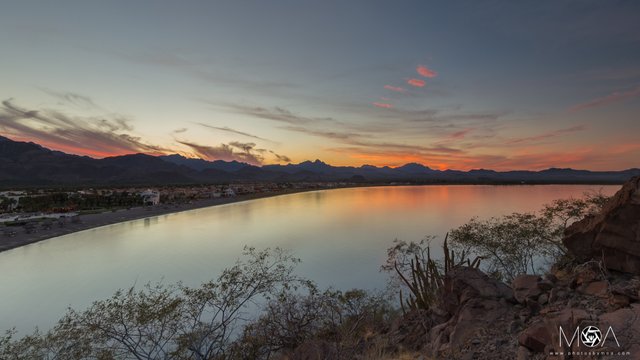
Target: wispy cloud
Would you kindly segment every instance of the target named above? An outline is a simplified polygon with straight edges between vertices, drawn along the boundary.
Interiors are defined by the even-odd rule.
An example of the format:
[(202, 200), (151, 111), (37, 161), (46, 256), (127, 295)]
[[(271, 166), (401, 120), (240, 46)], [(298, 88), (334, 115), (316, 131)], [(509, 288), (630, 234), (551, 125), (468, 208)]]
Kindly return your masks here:
[(417, 66), (416, 70), (421, 76), (429, 78), (432, 78), (437, 76), (437, 73), (423, 65), (418, 65), (420, 66)]
[(392, 113), (388, 114), (379, 112), (376, 116), (388, 117), (408, 123), (438, 123), (440, 126), (450, 124), (480, 122), (487, 124), (495, 121), (509, 114), (509, 111), (488, 111), (462, 112), (454, 109), (453, 111), (434, 108), (414, 109), (398, 108), (394, 108)]
[(579, 104), (573, 106), (569, 108), (569, 111), (579, 111), (591, 108), (606, 106), (615, 103), (624, 101), (628, 99), (640, 96), (640, 85), (632, 89), (621, 91), (617, 91), (603, 97), (596, 98), (592, 100)]
[(199, 125), (203, 127), (211, 129), (240, 135), (252, 138), (271, 142), (272, 141), (265, 138), (264, 138), (248, 133), (233, 129), (225, 126), (223, 127), (214, 126), (203, 123), (196, 123)]
[(175, 134), (183, 133), (189, 130), (186, 128), (178, 128), (180, 129), (173, 130), (172, 133)]
[(407, 83), (415, 87), (424, 87), (425, 85), (426, 84), (424, 80), (412, 78), (407, 80)]
[(0, 109), (0, 129), (2, 133), (21, 140), (34, 141), (53, 149), (79, 154), (100, 157), (142, 152), (152, 154), (160, 154), (170, 152), (167, 148), (146, 143), (141, 138), (128, 133), (133, 129), (128, 120), (121, 117), (111, 118), (79, 117), (72, 117), (57, 111), (47, 109), (31, 110), (22, 108), (16, 105), (10, 100), (4, 100)]
[(113, 51), (108, 54), (123, 60), (139, 64), (156, 66), (170, 69), (199, 81), (204, 82), (218, 86), (230, 87), (253, 93), (287, 95), (299, 90), (300, 86), (291, 82), (279, 80), (269, 80), (264, 76), (258, 77), (254, 77), (242, 72), (234, 72), (229, 69), (222, 71), (213, 63), (207, 61), (197, 60), (178, 54), (170, 52), (143, 52), (135, 53), (127, 52)]
[(217, 146), (213, 146), (203, 145), (188, 141), (178, 140), (180, 144), (187, 146), (195, 153), (195, 155), (203, 159), (210, 160), (239, 161), (254, 165), (260, 165), (264, 159), (261, 154), (254, 152), (255, 144), (250, 143), (244, 144), (236, 142), (227, 144), (221, 144)]
[(310, 124), (323, 123), (327, 124), (331, 123), (336, 124), (338, 122), (334, 119), (329, 117), (312, 117), (300, 115), (282, 107), (277, 106), (269, 108), (248, 106), (237, 104), (226, 104), (221, 106), (230, 111), (255, 117), (289, 124), (293, 125)]
[(86, 109), (101, 109), (89, 96), (87, 96), (72, 92), (65, 92), (52, 90), (47, 88), (41, 87), (40, 90), (45, 93), (57, 99), (65, 105), (71, 105), (79, 108)]
[(450, 134), (448, 137), (449, 139), (456, 140), (462, 139), (474, 129), (468, 128), (467, 128)]
[(394, 107), (392, 104), (386, 103), (377, 102), (373, 102), (372, 105), (374, 105), (376, 107), (381, 108), (390, 109)]
[(571, 127), (557, 130), (543, 133), (541, 134), (529, 137), (524, 137), (510, 140), (507, 144), (519, 144), (529, 142), (533, 142), (545, 140), (551, 138), (556, 137), (567, 134), (581, 131), (587, 129), (586, 125), (579, 125)]
[(371, 135), (367, 135), (359, 133), (344, 131), (331, 131), (321, 130), (298, 126), (288, 126), (281, 128), (288, 130), (308, 134), (314, 136), (335, 140), (340, 143), (361, 148), (382, 149), (393, 151), (406, 151), (414, 153), (428, 152), (441, 153), (448, 153), (448, 154), (460, 152), (461, 150), (441, 145), (427, 146), (402, 143), (397, 143), (377, 140)]
[(276, 153), (272, 150), (256, 147), (256, 143), (248, 142), (232, 141), (226, 144), (223, 143), (216, 146), (204, 145), (185, 140), (177, 140), (177, 142), (190, 148), (195, 156), (208, 160), (238, 161), (258, 166), (264, 164), (271, 153), (272, 162), (291, 162), (288, 156)]
[(315, 129), (307, 127), (297, 126), (282, 126), (281, 129), (302, 133), (324, 138), (338, 140), (348, 140), (350, 139), (367, 137), (361, 133), (350, 132), (346, 131), (330, 131)]
[(398, 87), (390, 85), (384, 85), (384, 89), (390, 90), (391, 91), (403, 93), (407, 90), (401, 87)]
[(276, 157), (277, 162), (288, 163), (292, 162), (291, 161), (291, 160), (288, 156), (279, 154), (271, 150), (269, 150), (270, 153)]

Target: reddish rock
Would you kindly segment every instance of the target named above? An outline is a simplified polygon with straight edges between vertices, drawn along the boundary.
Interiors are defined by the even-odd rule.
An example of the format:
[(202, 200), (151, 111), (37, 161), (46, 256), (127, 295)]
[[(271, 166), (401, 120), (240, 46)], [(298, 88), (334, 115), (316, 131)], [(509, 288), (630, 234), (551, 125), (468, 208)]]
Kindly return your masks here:
[(630, 308), (624, 308), (611, 313), (602, 314), (599, 318), (599, 327), (604, 337), (610, 326), (615, 335), (615, 340), (612, 335), (605, 339), (604, 347), (609, 350), (614, 351), (629, 351), (634, 359), (640, 357), (640, 304), (632, 304)]
[(597, 280), (602, 279), (603, 275), (602, 270), (597, 262), (590, 262), (588, 263), (582, 264), (573, 277), (572, 287), (576, 287), (583, 284), (592, 282)]
[(469, 347), (479, 347), (473, 343), (489, 331), (502, 331), (514, 317), (513, 293), (507, 285), (495, 279), (489, 277), (478, 269), (460, 266), (447, 274), (444, 279), (443, 299), (442, 304), (450, 316), (449, 321), (431, 328), (428, 338), (430, 341), (427, 347), (429, 353), (436, 357), (445, 357), (453, 352), (472, 353)]
[(620, 282), (611, 286), (611, 293), (615, 295), (623, 295), (627, 297), (634, 302), (640, 301), (640, 281), (637, 277), (630, 280)]
[(443, 303), (447, 312), (452, 315), (457, 314), (462, 305), (471, 299), (486, 298), (491, 298), (496, 299), (501, 298), (511, 301), (513, 298), (513, 292), (506, 284), (491, 278), (478, 269), (467, 267), (459, 267), (450, 272), (444, 279)]
[(585, 286), (580, 288), (579, 291), (584, 294), (589, 295), (603, 297), (607, 297), (608, 295), (609, 284), (605, 281), (596, 281), (590, 283)]
[(629, 306), (630, 302), (630, 300), (628, 296), (617, 294), (615, 294), (610, 297), (609, 301), (611, 305), (617, 308), (625, 307)]
[(540, 282), (540, 277), (536, 275), (521, 275), (514, 278), (512, 282), (511, 286), (513, 290), (515, 299), (521, 303), (525, 303), (527, 299), (537, 299), (541, 295), (542, 291), (538, 285), (539, 280)]
[(636, 274), (640, 274), (640, 177), (635, 177), (626, 183), (605, 206), (599, 215), (586, 218), (573, 224), (567, 228), (563, 242), (571, 254), (581, 261), (586, 261), (591, 259), (602, 260), (607, 268)]
[(541, 353), (545, 351), (545, 347), (551, 343), (551, 338), (548, 330), (546, 326), (543, 322), (539, 322), (530, 326), (519, 334), (518, 339), (519, 344), (536, 353)]

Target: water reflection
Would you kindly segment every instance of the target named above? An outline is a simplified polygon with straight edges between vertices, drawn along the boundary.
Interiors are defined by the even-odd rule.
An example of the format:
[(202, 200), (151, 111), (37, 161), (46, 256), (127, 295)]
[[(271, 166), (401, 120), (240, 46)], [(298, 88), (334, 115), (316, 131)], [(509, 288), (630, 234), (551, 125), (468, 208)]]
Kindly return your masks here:
[(47, 328), (63, 314), (67, 306), (83, 308), (95, 300), (108, 297), (117, 289), (151, 281), (184, 282), (193, 286), (214, 277), (224, 268), (232, 264), (246, 245), (262, 248), (278, 246), (292, 250), (303, 261), (297, 272), (315, 280), (322, 286), (333, 286), (345, 289), (355, 287), (371, 289), (384, 286), (385, 278), (378, 270), (384, 259), (386, 249), (393, 239), (418, 240), (427, 235), (443, 236), (450, 229), (464, 223), (474, 216), (496, 216), (516, 211), (531, 211), (556, 198), (581, 195), (584, 191), (601, 189), (609, 195), (619, 187), (579, 186), (424, 186), (420, 187), (388, 187), (344, 189), (295, 194), (226, 205), (128, 222), (85, 231), (0, 253), (0, 330), (16, 325), (22, 332), (36, 325)]

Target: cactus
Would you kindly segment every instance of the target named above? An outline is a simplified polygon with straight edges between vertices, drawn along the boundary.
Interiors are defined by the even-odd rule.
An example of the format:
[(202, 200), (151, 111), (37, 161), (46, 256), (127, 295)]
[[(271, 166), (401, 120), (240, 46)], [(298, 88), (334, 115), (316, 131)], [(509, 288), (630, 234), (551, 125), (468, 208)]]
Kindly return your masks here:
[(395, 270), (404, 284), (408, 287), (410, 293), (407, 299), (404, 298), (401, 290), (399, 294), (402, 310), (405, 314), (407, 309), (412, 310), (419, 309), (428, 310), (438, 301), (440, 292), (444, 285), (444, 277), (450, 271), (459, 266), (465, 266), (478, 268), (480, 264), (481, 258), (477, 257), (472, 260), (468, 257), (467, 253), (463, 251), (457, 256), (456, 252), (448, 247), (448, 233), (443, 243), (444, 261), (441, 267), (437, 261), (431, 258), (430, 251), (430, 247), (427, 247), (426, 259), (422, 262), (416, 254), (410, 263), (410, 275), (403, 274), (396, 263), (394, 263)]

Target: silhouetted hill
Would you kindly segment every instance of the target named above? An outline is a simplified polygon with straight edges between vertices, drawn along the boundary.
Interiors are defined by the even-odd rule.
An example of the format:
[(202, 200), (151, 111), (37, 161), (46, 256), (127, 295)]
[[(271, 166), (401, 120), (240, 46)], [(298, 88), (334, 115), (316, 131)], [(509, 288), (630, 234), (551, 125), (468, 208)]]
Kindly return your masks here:
[(346, 181), (365, 183), (405, 182), (418, 184), (441, 183), (481, 184), (562, 183), (622, 183), (632, 177), (640, 175), (640, 169), (635, 168), (622, 171), (596, 171), (552, 168), (540, 171), (514, 171), (500, 172), (484, 169), (476, 169), (468, 171), (448, 170), (436, 170), (422, 164), (412, 163), (395, 168), (366, 165), (359, 167), (329, 165), (319, 160), (307, 161), (297, 164), (256, 166), (235, 161), (208, 161), (200, 159), (191, 159), (177, 154), (157, 157), (143, 154), (136, 154), (97, 159), (50, 150), (34, 143), (14, 141), (0, 136), (0, 186), (5, 187), (97, 185), (174, 184), (219, 183), (250, 181), (255, 182)]
[(221, 160), (212, 161), (208, 161), (201, 159), (188, 158), (178, 154), (171, 154), (173, 155), (159, 156), (160, 159), (179, 165), (183, 165), (195, 170), (200, 171), (207, 169), (215, 169), (225, 171), (236, 171), (250, 165), (239, 162), (234, 160), (229, 162)]

